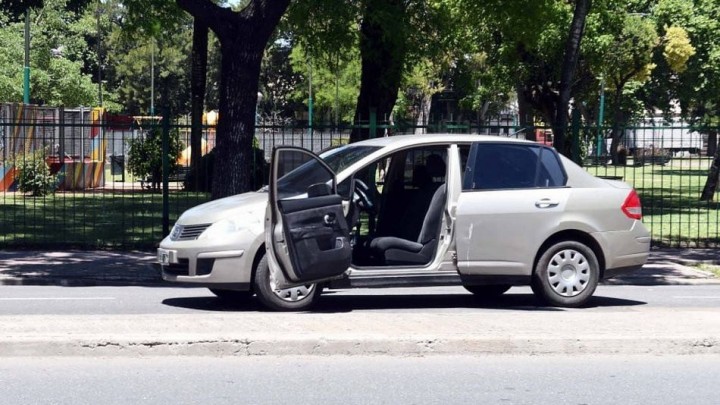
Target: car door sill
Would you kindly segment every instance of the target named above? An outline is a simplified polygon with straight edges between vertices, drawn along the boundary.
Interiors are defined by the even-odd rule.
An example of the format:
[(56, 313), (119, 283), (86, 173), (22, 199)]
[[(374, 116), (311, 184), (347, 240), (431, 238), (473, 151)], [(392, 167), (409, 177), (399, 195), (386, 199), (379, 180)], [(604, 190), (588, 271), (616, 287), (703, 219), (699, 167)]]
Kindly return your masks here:
[(380, 272), (373, 272), (376, 274), (362, 274), (362, 272), (353, 272), (350, 276), (330, 281), (329, 288), (372, 288), (395, 287), (412, 287), (435, 286), (445, 286), (462, 285), (462, 280), (457, 272), (437, 272), (421, 274), (417, 272), (410, 274), (387, 274), (377, 274)]

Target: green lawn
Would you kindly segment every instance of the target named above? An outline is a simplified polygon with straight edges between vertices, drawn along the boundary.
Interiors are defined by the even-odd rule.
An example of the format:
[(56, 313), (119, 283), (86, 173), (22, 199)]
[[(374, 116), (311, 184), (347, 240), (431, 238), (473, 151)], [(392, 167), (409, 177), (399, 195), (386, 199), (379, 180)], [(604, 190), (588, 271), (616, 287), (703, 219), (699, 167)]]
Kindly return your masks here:
[[(0, 248), (127, 248), (150, 249), (157, 246), (162, 237), (162, 196), (158, 193), (129, 189), (100, 192), (57, 193), (52, 196), (37, 198), (25, 197), (16, 193), (0, 193)], [(615, 167), (592, 166), (586, 169), (592, 173), (601, 176), (619, 176), (637, 189), (643, 202), (645, 224), (650, 228), (655, 244), (673, 246), (720, 246), (720, 205), (717, 201), (720, 195), (716, 195), (715, 202), (701, 202), (698, 198), (705, 183), (709, 159), (672, 159), (667, 166)], [(170, 220), (171, 226), (183, 210), (209, 200), (209, 195), (202, 193), (190, 193), (173, 190), (170, 194)]]
[(720, 194), (716, 194), (715, 202), (698, 201), (706, 181), (708, 168), (710, 163), (710, 159), (682, 159), (674, 158), (665, 166), (656, 165), (617, 167), (592, 166), (587, 168), (589, 172), (599, 176), (618, 176), (635, 187), (640, 195), (643, 205), (644, 223), (650, 228), (655, 244), (686, 247), (701, 246), (715, 246), (720, 244), (720, 224), (719, 205)]
[[(16, 193), (0, 193), (0, 247), (28, 248), (39, 247), (116, 248), (130, 248), (147, 249), (157, 246), (162, 237), (162, 194), (146, 191), (58, 193), (52, 196), (38, 198), (26, 197)], [(170, 222), (171, 226), (180, 214), (188, 208), (208, 200), (208, 196), (203, 193), (190, 193), (175, 191), (170, 193)]]

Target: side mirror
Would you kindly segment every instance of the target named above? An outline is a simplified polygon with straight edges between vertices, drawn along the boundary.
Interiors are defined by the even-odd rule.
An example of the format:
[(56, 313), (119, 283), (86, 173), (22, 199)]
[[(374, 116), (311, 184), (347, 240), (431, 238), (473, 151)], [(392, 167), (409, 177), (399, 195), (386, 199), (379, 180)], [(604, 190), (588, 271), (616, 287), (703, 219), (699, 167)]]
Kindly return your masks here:
[(329, 184), (323, 183), (318, 183), (312, 185), (308, 187), (307, 192), (308, 197), (310, 198), (324, 196), (331, 195), (332, 190)]

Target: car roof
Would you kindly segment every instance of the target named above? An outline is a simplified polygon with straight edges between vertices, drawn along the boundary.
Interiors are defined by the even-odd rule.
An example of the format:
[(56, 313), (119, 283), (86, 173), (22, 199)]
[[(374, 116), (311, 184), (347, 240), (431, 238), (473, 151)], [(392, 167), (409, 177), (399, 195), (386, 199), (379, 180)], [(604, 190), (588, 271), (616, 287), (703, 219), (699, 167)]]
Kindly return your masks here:
[[(377, 158), (377, 155), (386, 153), (387, 149), (397, 150), (418, 145), (424, 145), (447, 143), (495, 142), (542, 145), (532, 141), (500, 135), (481, 135), (473, 134), (441, 133), (439, 134), (428, 134), (396, 135), (369, 139), (352, 143), (356, 146), (372, 146), (381, 148), (375, 153), (371, 154), (345, 169), (338, 177), (339, 182), (356, 171), (360, 167)], [(607, 186), (605, 181), (594, 176), (564, 156), (559, 154), (568, 177), (568, 185), (576, 187), (598, 187)]]
[(439, 134), (426, 134), (396, 135), (369, 139), (353, 143), (356, 145), (361, 145), (385, 147), (390, 146), (398, 147), (405, 145), (451, 142), (455, 143), (459, 142), (463, 143), (482, 142), (499, 142), (535, 143), (530, 141), (505, 136), (447, 133), (441, 133)]

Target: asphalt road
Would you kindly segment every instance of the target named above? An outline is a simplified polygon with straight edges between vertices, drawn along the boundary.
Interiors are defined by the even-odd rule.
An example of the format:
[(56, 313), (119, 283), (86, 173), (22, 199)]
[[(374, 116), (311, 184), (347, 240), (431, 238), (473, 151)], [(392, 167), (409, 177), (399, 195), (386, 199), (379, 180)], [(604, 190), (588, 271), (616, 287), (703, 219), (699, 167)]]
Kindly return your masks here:
[(388, 357), (323, 357), (281, 356), (206, 358), (170, 357), (137, 359), (117, 358), (92, 359), (82, 358), (0, 358), (0, 404), (274, 404), (291, 403), (356, 404), (543, 404), (717, 404), (716, 376), (720, 373), (720, 356), (647, 356), (492, 356), (458, 357), (441, 356), (396, 358)]
[[(68, 287), (46, 286), (0, 286), (0, 315), (113, 315), (152, 314), (199, 314), (203, 312), (263, 312), (262, 308), (253, 298), (246, 302), (230, 303), (221, 301), (206, 289), (200, 288), (156, 287)], [(479, 301), (460, 287), (437, 287), (432, 288), (384, 289), (366, 289), (327, 291), (313, 311), (322, 313), (343, 312), (366, 312), (461, 313), (480, 313), (484, 311), (530, 310), (542, 310), (548, 308), (540, 307), (528, 287), (516, 287), (497, 300), (485, 302)], [(703, 309), (720, 308), (720, 285), (693, 285), (689, 286), (600, 286), (587, 308), (564, 310), (589, 312), (606, 311), (635, 311), (645, 309), (681, 308), (686, 309), (696, 308)]]

